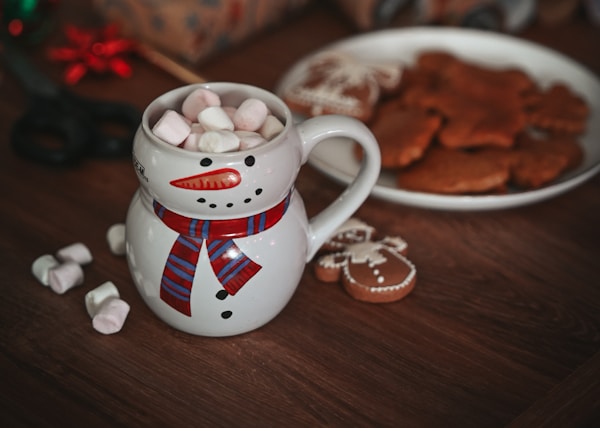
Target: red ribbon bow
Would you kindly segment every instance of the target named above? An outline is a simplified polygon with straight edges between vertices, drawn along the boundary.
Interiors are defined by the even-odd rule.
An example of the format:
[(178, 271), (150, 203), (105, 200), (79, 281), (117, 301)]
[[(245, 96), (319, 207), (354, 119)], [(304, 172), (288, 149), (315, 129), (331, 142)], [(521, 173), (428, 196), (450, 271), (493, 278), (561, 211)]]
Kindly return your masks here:
[(112, 72), (122, 78), (130, 77), (133, 69), (125, 59), (125, 55), (133, 51), (137, 45), (131, 40), (119, 37), (119, 32), (116, 25), (112, 24), (99, 29), (83, 29), (70, 25), (66, 26), (65, 33), (70, 45), (63, 47), (51, 48), (48, 52), (50, 59), (69, 63), (64, 73), (64, 79), (65, 83), (72, 85), (77, 83), (89, 70), (98, 73)]

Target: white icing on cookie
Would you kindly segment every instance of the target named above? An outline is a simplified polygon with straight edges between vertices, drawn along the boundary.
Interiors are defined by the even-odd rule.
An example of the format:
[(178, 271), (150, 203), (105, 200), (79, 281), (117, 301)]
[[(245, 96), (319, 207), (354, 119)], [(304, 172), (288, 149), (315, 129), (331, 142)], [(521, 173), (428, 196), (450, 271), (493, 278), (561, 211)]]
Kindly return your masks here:
[[(355, 59), (351, 55), (333, 51), (327, 51), (313, 58), (309, 65), (308, 74), (311, 79), (314, 75), (320, 80), (318, 84), (305, 85), (303, 81), (286, 89), (284, 96), (304, 106), (310, 106), (310, 114), (314, 116), (322, 114), (326, 110), (358, 117), (364, 116), (366, 109), (370, 109), (378, 100), (381, 94), (381, 88), (391, 89), (400, 83), (402, 71), (398, 64), (389, 64), (371, 63)], [(366, 93), (365, 99), (352, 95), (352, 91), (357, 89), (362, 93)]]
[(397, 237), (384, 237), (380, 242), (390, 247), (392, 247), (396, 250), (400, 252), (403, 252), (407, 247), (407, 242), (400, 237), (396, 236)]
[(386, 262), (388, 260), (378, 250), (382, 247), (380, 243), (368, 241), (349, 245), (347, 247), (346, 253), (349, 255), (351, 263), (368, 263), (370, 267), (372, 267)]
[[(403, 261), (410, 269), (408, 274), (401, 283), (384, 286), (380, 286), (376, 287), (365, 285), (356, 281), (357, 280), (351, 276), (349, 269), (349, 265), (347, 262), (343, 267), (343, 273), (345, 280), (357, 287), (364, 289), (372, 293), (380, 293), (394, 291), (408, 287), (415, 277), (416, 273), (416, 269), (413, 263), (405, 257), (400, 254), (394, 253), (394, 256)], [(382, 284), (385, 280), (381, 275), (377, 279), (378, 284)]]
[(338, 254), (330, 254), (323, 256), (319, 259), (318, 263), (320, 267), (327, 268), (340, 268), (347, 263), (347, 257), (342, 257)]
[[(327, 109), (336, 111), (341, 114), (345, 114), (353, 116), (359, 116), (363, 114), (363, 102), (354, 97), (348, 96), (343, 93), (344, 88), (340, 86), (321, 85), (314, 88), (297, 87), (290, 90), (289, 95), (298, 99), (301, 104), (313, 106), (310, 111), (312, 116), (317, 116), (323, 114)], [(378, 89), (371, 89), (369, 97), (367, 101), (373, 104), (378, 96)]]
[(332, 237), (327, 240), (326, 245), (331, 248), (335, 248), (344, 249), (349, 243), (366, 241), (371, 239), (375, 232), (375, 229), (355, 217), (349, 219), (336, 229)]
[(357, 218), (353, 217), (344, 222), (343, 224), (336, 229), (335, 234), (347, 233), (348, 232), (352, 233), (356, 231), (362, 231), (369, 235), (368, 236), (372, 235), (374, 228)]

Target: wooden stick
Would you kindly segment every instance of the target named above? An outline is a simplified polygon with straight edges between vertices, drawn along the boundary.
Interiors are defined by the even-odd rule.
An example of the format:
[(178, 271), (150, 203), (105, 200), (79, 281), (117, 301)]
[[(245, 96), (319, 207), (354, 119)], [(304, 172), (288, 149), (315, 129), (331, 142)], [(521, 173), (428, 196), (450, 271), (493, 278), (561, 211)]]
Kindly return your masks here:
[(195, 83), (203, 83), (208, 81), (200, 75), (193, 72), (176, 61), (145, 44), (140, 43), (137, 50), (145, 59), (173, 76), (188, 84)]

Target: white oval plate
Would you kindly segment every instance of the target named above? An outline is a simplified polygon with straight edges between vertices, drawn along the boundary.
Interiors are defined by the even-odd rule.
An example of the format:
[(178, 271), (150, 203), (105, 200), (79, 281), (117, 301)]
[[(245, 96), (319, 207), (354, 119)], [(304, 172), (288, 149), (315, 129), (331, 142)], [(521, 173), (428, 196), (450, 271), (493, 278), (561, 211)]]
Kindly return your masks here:
[[(589, 179), (600, 170), (600, 82), (594, 74), (567, 57), (545, 47), (510, 36), (477, 30), (415, 27), (410, 29), (377, 31), (339, 41), (320, 50), (336, 50), (348, 53), (359, 59), (367, 61), (395, 61), (405, 64), (412, 65), (420, 52), (428, 50), (443, 50), (471, 62), (492, 67), (517, 67), (526, 72), (544, 87), (561, 80), (587, 101), (591, 110), (586, 132), (580, 139), (584, 152), (584, 159), (580, 166), (542, 188), (528, 191), (516, 191), (501, 195), (456, 196), (402, 190), (396, 186), (394, 173), (383, 171), (372, 192), (374, 196), (402, 204), (427, 208), (451, 210), (478, 210), (508, 208), (534, 203), (556, 196), (577, 186)], [(332, 139), (320, 143), (311, 153), (309, 163), (324, 173), (343, 183), (349, 183), (358, 172), (360, 165), (354, 157), (352, 146), (346, 139)], [(282, 78), (276, 89), (276, 93), (281, 96), (288, 87), (305, 78), (309, 61), (319, 52), (315, 52), (296, 63)]]

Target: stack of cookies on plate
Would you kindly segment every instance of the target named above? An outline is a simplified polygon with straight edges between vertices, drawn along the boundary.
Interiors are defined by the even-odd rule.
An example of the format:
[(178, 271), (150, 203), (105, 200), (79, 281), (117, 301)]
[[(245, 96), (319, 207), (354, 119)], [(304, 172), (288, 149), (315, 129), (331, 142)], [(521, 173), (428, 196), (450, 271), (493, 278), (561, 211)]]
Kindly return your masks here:
[[(564, 82), (554, 82), (544, 88), (523, 70), (512, 68), (495, 68), (474, 64), (448, 52), (424, 51), (417, 56), (413, 65), (367, 63), (347, 54), (327, 50), (311, 59), (305, 79), (292, 85), (284, 92), (283, 97), (293, 111), (309, 116), (331, 113), (347, 114), (364, 122), (369, 126), (379, 143), (382, 155), (382, 168), (396, 172), (398, 187), (406, 190), (444, 194), (502, 194), (514, 189), (518, 191), (542, 187), (581, 163), (584, 154), (577, 138), (585, 132), (589, 109), (585, 101)], [(362, 156), (358, 145), (355, 153), (358, 159)]]

